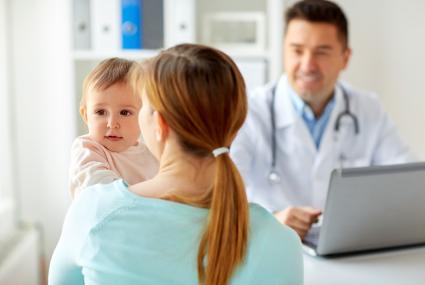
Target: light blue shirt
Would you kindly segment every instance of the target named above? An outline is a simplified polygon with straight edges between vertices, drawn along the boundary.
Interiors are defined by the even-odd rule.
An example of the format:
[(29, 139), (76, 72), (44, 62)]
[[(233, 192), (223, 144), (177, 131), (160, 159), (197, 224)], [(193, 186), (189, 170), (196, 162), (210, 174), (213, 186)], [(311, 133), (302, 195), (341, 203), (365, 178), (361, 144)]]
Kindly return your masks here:
[[(66, 216), (61, 237), (52, 257), (49, 273), (49, 285), (75, 285), (84, 284), (88, 285), (99, 284), (105, 285), (156, 284), (198, 284), (197, 269), (197, 256), (199, 243), (209, 210), (170, 201), (143, 197), (130, 192), (127, 186), (121, 179), (107, 185), (98, 185), (85, 189), (72, 204)], [(288, 284), (295, 285), (303, 283), (303, 264), (300, 240), (293, 230), (278, 223), (272, 215), (259, 206), (250, 203), (250, 226), (248, 250), (244, 263), (238, 267), (233, 276), (230, 284)]]
[(330, 117), (333, 109), (335, 105), (335, 100), (334, 95), (331, 99), (327, 104), (321, 116), (318, 118), (315, 117), (314, 113), (308, 104), (307, 104), (297, 95), (293, 89), (287, 86), (287, 90), (289, 93), (291, 101), (297, 114), (301, 116), (307, 127), (315, 143), (317, 149), (319, 149), (322, 136), (328, 123)]

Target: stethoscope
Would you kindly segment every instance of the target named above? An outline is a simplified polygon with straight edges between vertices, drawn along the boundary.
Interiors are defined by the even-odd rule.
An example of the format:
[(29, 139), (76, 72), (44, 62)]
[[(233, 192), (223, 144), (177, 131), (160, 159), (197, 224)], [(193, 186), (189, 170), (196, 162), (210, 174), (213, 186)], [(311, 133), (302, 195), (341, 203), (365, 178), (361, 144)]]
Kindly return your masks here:
[[(269, 181), (273, 184), (279, 184), (281, 180), (280, 176), (276, 170), (276, 139), (275, 106), (275, 102), (276, 84), (271, 91), (271, 104), (269, 105), (270, 109), (271, 119), (271, 146), (272, 154), (271, 169), (268, 176)], [(357, 116), (351, 112), (350, 107), (350, 103), (348, 95), (344, 87), (340, 83), (339, 85), (341, 88), (345, 106), (344, 110), (339, 113), (336, 119), (334, 127), (334, 132), (338, 133), (340, 129), (340, 123), (343, 117), (347, 117), (351, 119), (353, 123), (354, 127), (354, 131), (355, 135), (359, 134), (360, 130)]]

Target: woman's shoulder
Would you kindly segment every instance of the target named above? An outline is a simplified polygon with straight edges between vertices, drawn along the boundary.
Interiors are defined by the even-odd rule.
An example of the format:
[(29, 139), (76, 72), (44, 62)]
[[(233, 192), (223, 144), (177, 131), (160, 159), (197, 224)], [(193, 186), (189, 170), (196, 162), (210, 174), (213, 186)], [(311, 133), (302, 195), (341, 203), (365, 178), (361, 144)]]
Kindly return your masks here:
[(272, 234), (273, 238), (275, 235), (277, 240), (283, 238), (299, 243), (299, 238), (295, 231), (290, 228), (289, 227), (278, 222), (272, 214), (262, 207), (254, 203), (250, 203), (250, 211), (251, 227), (251, 231), (257, 232), (261, 231), (265, 233)]
[(78, 218), (83, 219), (92, 227), (101, 222), (108, 216), (132, 203), (124, 193), (129, 186), (121, 179), (120, 179), (108, 184), (98, 184), (85, 188), (76, 198), (71, 205), (69, 212), (74, 216), (82, 216)]
[(278, 222), (274, 216), (265, 209), (258, 205), (254, 204), (250, 204), (250, 231), (253, 250), (258, 250), (262, 252), (265, 257), (266, 257), (270, 254), (275, 256), (277, 259), (281, 258), (289, 260), (293, 258), (298, 258), (302, 252), (301, 242), (299, 237), (294, 230), (289, 227)]
[(248, 252), (244, 269), (242, 271), (246, 274), (240, 274), (245, 284), (289, 284), (294, 285), (303, 284), (303, 261), (301, 243), (299, 237), (293, 230), (286, 226), (281, 224), (275, 219), (273, 215), (263, 208), (255, 204), (250, 204), (250, 238)]

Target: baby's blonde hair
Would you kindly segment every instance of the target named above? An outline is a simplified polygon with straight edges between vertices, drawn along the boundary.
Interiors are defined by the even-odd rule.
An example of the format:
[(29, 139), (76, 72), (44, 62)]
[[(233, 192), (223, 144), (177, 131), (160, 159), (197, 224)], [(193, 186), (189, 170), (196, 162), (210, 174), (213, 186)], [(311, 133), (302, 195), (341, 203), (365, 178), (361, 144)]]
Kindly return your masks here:
[(91, 90), (104, 90), (108, 88), (114, 84), (123, 82), (125, 83), (129, 82), (129, 78), (132, 70), (137, 62), (133, 61), (120, 58), (115, 57), (104, 60), (97, 65), (86, 77), (83, 82), (82, 95), (80, 103), (80, 111), (85, 108), (86, 104), (86, 100), (88, 95)]

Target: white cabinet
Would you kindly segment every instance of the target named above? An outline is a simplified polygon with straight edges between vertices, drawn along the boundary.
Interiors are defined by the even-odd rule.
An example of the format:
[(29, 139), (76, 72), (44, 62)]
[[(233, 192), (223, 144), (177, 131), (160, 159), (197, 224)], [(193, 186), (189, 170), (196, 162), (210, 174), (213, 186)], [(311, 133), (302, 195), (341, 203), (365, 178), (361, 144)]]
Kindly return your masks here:
[(0, 242), (0, 284), (17, 285), (39, 285), (44, 284), (42, 278), (40, 264), (40, 237), (38, 231), (33, 228), (26, 228), (21, 230), (11, 237), (11, 239), (6, 242)]

